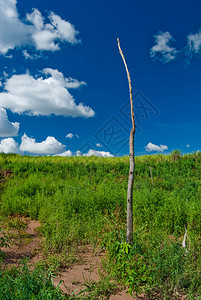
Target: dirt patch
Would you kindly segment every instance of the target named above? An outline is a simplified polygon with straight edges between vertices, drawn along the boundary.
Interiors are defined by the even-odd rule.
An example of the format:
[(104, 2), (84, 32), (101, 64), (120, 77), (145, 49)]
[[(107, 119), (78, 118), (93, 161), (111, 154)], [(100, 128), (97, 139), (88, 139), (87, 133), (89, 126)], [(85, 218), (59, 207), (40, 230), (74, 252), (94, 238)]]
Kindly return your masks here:
[[(92, 281), (96, 282), (100, 280), (100, 275), (102, 271), (101, 262), (105, 255), (104, 251), (95, 253), (91, 246), (87, 246), (84, 248), (82, 247), (78, 253), (78, 263), (75, 265), (73, 265), (66, 270), (60, 273), (58, 277), (53, 279), (54, 285), (57, 286), (60, 282), (60, 289), (65, 293), (72, 295), (72, 294), (76, 295), (80, 292), (86, 289), (86, 285)], [(137, 299), (127, 294), (126, 295), (126, 291), (122, 291), (115, 295), (111, 295), (109, 299), (112, 300), (130, 300)], [(81, 294), (84, 295), (86, 294)]]
[(25, 223), (27, 227), (27, 228), (23, 230), (12, 229), (10, 232), (11, 236), (15, 236), (12, 239), (12, 244), (9, 249), (8, 247), (0, 249), (5, 253), (4, 264), (6, 265), (13, 266), (13, 265), (17, 266), (19, 265), (21, 260), (25, 258), (34, 258), (39, 250), (40, 246), (41, 237), (39, 237), (37, 233), (37, 228), (41, 227), (39, 221), (33, 220), (31, 220), (27, 218), (23, 218), (24, 225)]
[(131, 297), (133, 296), (127, 294), (125, 290), (123, 291), (122, 291), (118, 293), (115, 295), (110, 296), (110, 298), (108, 299), (113, 300), (125, 300), (123, 299), (128, 300), (132, 300), (136, 299), (136, 300), (139, 298)]
[(2, 170), (0, 167), (0, 184), (3, 184), (5, 182), (6, 178), (10, 177), (13, 173), (12, 171), (6, 170)]
[(82, 248), (79, 249), (77, 257), (78, 259), (78, 263), (69, 267), (68, 269), (61, 272), (60, 273), (58, 277), (53, 280), (55, 286), (57, 286), (58, 285), (60, 281), (62, 281), (60, 285), (61, 290), (66, 293), (71, 294), (74, 292), (75, 295), (86, 288), (83, 284), (90, 281), (98, 281), (100, 278), (99, 274), (99, 270), (101, 267), (101, 258), (105, 255), (102, 253), (94, 253), (92, 247), (88, 246), (87, 247), (80, 249)]
[[(56, 287), (59, 284), (60, 289), (65, 293), (75, 295), (84, 290), (89, 282), (96, 282), (100, 280), (101, 261), (105, 254), (102, 252), (95, 252), (90, 245), (79, 247), (77, 254), (77, 263), (61, 271), (56, 278), (53, 278), (53, 282)], [(22, 218), (22, 222), (26, 225), (27, 228), (18, 230), (14, 229), (10, 230), (11, 234), (17, 235), (13, 243), (10, 248), (3, 248), (1, 249), (5, 254), (4, 264), (9, 267), (12, 266), (19, 266), (22, 259), (29, 258), (29, 263), (34, 265), (41, 259), (45, 259), (40, 247), (42, 237), (37, 233), (37, 229), (42, 225), (37, 221), (26, 218)], [(137, 297), (133, 297), (127, 294), (125, 290), (109, 297), (110, 300), (144, 300), (148, 299), (143, 293)], [(171, 299), (185, 299), (185, 297), (176, 297)], [(156, 296), (156, 297), (151, 299), (158, 300), (162, 298)], [(20, 241), (18, 236), (20, 232)]]
[(4, 178), (9, 177), (14, 173), (11, 171), (7, 170), (3, 170), (2, 172), (1, 170), (1, 176)]

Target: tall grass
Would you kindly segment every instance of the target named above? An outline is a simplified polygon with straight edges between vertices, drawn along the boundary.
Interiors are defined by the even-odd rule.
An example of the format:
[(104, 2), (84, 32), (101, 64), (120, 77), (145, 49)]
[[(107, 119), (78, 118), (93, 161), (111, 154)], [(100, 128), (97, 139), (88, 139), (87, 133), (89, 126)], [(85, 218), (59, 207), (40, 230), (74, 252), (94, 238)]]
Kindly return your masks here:
[(59, 287), (55, 288), (53, 285), (52, 279), (51, 272), (45, 274), (42, 270), (36, 269), (34, 271), (30, 271), (25, 261), (24, 261), (20, 267), (16, 268), (14, 267), (10, 269), (0, 269), (0, 299), (5, 300), (32, 300), (30, 299), (37, 300), (57, 300), (72, 299), (71, 297), (63, 294), (59, 289)]
[[(187, 289), (192, 292), (198, 291), (201, 278), (199, 268), (201, 269), (200, 253), (201, 239), (201, 186), (200, 182), (201, 166), (201, 157), (200, 153), (184, 155), (175, 152), (169, 155), (155, 155), (136, 157), (136, 167), (134, 187), (134, 205), (133, 209), (134, 217), (134, 235), (139, 232), (134, 249), (125, 250), (126, 199), (129, 164), (129, 157), (109, 158), (85, 157), (33, 157), (13, 155), (0, 155), (0, 163), (1, 169), (12, 170), (13, 174), (4, 184), (4, 189), (1, 195), (1, 213), (8, 215), (17, 214), (29, 216), (39, 220), (42, 224), (42, 232), (45, 238), (45, 247), (52, 250), (61, 251), (70, 245), (77, 244), (94, 243), (103, 241), (110, 258), (116, 256), (115, 265), (119, 258), (119, 270), (113, 265), (112, 274), (124, 282), (132, 291), (141, 286), (151, 287), (158, 286), (166, 286), (169, 290), (180, 289)], [(191, 240), (187, 255), (181, 244), (185, 230), (186, 226)], [(122, 218), (116, 218), (113, 223), (116, 227), (104, 232), (114, 215), (118, 207)], [(150, 165), (153, 173), (153, 184), (150, 175)], [(137, 275), (131, 274), (129, 270), (136, 270)], [(125, 277), (133, 279), (125, 282)], [(115, 252), (112, 245), (116, 245)], [(120, 268), (124, 265), (124, 271)], [(137, 257), (133, 262), (133, 257)]]

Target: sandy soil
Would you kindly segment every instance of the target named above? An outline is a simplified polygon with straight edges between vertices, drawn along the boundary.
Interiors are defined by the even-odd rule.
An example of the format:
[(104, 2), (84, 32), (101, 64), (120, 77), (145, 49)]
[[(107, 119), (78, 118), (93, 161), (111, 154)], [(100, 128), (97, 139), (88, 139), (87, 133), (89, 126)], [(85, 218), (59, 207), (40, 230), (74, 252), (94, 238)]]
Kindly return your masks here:
[[(31, 258), (31, 259), (37, 256), (37, 252), (39, 249), (40, 238), (38, 235), (36, 230), (40, 227), (40, 223), (39, 222), (35, 220), (31, 220), (24, 218), (23, 217), (23, 221), (26, 225), (27, 223), (27, 228), (24, 230), (20, 230), (20, 239), (17, 237), (12, 239), (12, 245), (8, 248), (2, 248), (6, 255), (4, 261), (5, 264), (10, 266), (15, 265), (19, 265), (21, 260), (25, 258)], [(13, 235), (18, 236), (18, 231), (16, 230), (10, 230), (11, 236)]]
[(75, 294), (79, 293), (80, 291), (85, 289), (87, 287), (82, 285), (86, 282), (89, 282), (90, 280), (94, 281), (98, 281), (99, 279), (99, 271), (101, 259), (102, 256), (103, 258), (103, 254), (94, 254), (91, 248), (92, 247), (88, 247), (81, 253), (79, 253), (79, 258), (78, 262), (66, 270), (60, 273), (58, 277), (54, 280), (54, 284), (57, 285), (61, 279), (63, 281), (60, 286), (60, 287), (65, 293), (67, 289), (67, 292), (71, 294), (76, 290)]
[[(60, 283), (61, 290), (65, 293), (72, 294), (72, 293), (77, 294), (82, 291), (87, 287), (82, 284), (92, 281), (98, 281), (100, 278), (101, 263), (101, 259), (104, 257), (104, 253), (94, 253), (93, 249), (89, 246), (86, 246), (79, 249), (77, 255), (78, 261), (77, 263), (62, 271), (59, 274), (56, 278), (53, 278), (54, 285), (56, 286)], [(27, 218), (22, 218), (22, 221), (27, 225), (27, 229), (21, 230), (21, 239), (15, 238), (15, 243), (12, 244), (10, 248), (2, 248), (6, 255), (5, 254), (4, 264), (8, 266), (18, 266), (22, 258), (29, 258), (30, 264), (35, 264), (41, 259), (45, 259), (40, 248), (42, 237), (38, 235), (37, 230), (40, 226), (39, 222), (35, 220), (31, 220)], [(140, 300), (148, 300), (143, 294), (137, 297), (133, 297), (126, 294), (126, 291), (121, 291), (115, 295), (111, 295), (109, 299), (112, 300), (133, 300), (131, 299)], [(16, 236), (17, 230), (11, 230), (11, 233)], [(156, 297), (151, 300), (160, 300), (160, 297)], [(181, 297), (180, 299), (185, 299), (185, 297)], [(173, 297), (172, 299), (179, 299)]]
[[(83, 284), (90, 281), (98, 281), (100, 278), (99, 274), (99, 270), (101, 267), (101, 258), (105, 255), (102, 253), (94, 253), (91, 246), (86, 246), (79, 251), (78, 256), (78, 262), (67, 269), (60, 272), (57, 278), (52, 279), (56, 287), (60, 283), (60, 287), (63, 292), (67, 292), (69, 294), (75, 293), (75, 295), (86, 288)], [(20, 261), (24, 258), (29, 258), (29, 263), (34, 264), (41, 259), (44, 259), (40, 248), (41, 236), (38, 235), (37, 230), (40, 226), (39, 221), (33, 220), (26, 218), (22, 218), (22, 220), (27, 226), (27, 228), (23, 230), (20, 230), (20, 241), (17, 237), (13, 240), (13, 244), (8, 248), (2, 248), (1, 250), (5, 252), (4, 264), (7, 266), (20, 266)], [(134, 299), (133, 297), (127, 295), (125, 291), (124, 291), (110, 297), (111, 300), (116, 300), (123, 299), (127, 300)], [(10, 234), (17, 236), (17, 230), (10, 230)]]

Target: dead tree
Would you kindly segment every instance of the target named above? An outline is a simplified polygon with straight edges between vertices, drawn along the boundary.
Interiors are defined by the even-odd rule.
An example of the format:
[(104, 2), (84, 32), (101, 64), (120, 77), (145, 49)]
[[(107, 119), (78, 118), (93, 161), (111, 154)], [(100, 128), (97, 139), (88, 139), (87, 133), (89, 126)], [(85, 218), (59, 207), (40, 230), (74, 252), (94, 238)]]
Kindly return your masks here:
[(130, 75), (128, 69), (125, 58), (120, 46), (120, 42), (118, 38), (117, 39), (119, 51), (124, 63), (126, 70), (129, 86), (130, 99), (131, 111), (132, 126), (130, 134), (129, 143), (129, 147), (130, 155), (129, 153), (130, 161), (129, 176), (128, 180), (127, 199), (127, 243), (131, 244), (133, 241), (133, 192), (134, 174), (135, 166), (134, 145), (135, 124), (134, 112), (132, 94), (132, 88)]

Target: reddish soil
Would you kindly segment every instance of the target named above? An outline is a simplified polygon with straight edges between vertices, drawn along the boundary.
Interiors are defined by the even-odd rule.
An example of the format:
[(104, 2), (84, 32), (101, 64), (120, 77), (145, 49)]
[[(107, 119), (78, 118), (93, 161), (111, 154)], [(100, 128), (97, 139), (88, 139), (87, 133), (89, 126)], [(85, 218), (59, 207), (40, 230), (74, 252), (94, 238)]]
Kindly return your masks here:
[(94, 254), (91, 247), (86, 247), (88, 248), (82, 249), (81, 253), (78, 253), (78, 263), (73, 265), (66, 270), (60, 273), (58, 277), (54, 279), (54, 284), (56, 285), (62, 280), (60, 287), (65, 293), (66, 291), (70, 294), (71, 294), (76, 290), (75, 294), (79, 293), (83, 289), (87, 288), (82, 285), (86, 282), (93, 281), (98, 281), (99, 279), (99, 271), (101, 259), (103, 256), (103, 254)]
[(36, 254), (39, 248), (40, 237), (38, 235), (36, 230), (40, 227), (40, 225), (39, 221), (34, 220), (30, 220), (26, 218), (23, 218), (23, 222), (28, 226), (25, 230), (20, 230), (20, 239), (18, 236), (18, 231), (16, 230), (10, 230), (11, 236), (13, 235), (17, 238), (13, 239), (12, 240), (12, 245), (8, 248), (2, 248), (2, 249), (5, 253), (4, 263), (7, 265), (11, 266), (15, 265), (19, 265), (21, 260), (25, 258), (30, 258), (36, 261), (36, 256), (38, 261), (40, 255)]
[[(94, 253), (93, 249), (89, 245), (84, 249), (82, 249), (81, 255), (79, 254), (80, 259), (80, 263), (72, 266), (68, 269), (61, 273), (58, 277), (53, 280), (56, 287), (61, 280), (60, 288), (65, 292), (69, 294), (75, 293), (75, 295), (87, 288), (84, 284), (88, 283), (91, 281), (98, 281), (100, 278), (101, 263), (101, 259), (104, 257), (104, 253)], [(136, 299), (126, 294), (126, 290), (117, 294), (118, 295), (113, 295), (108, 299), (115, 300), (129, 300)]]
[[(100, 278), (101, 263), (101, 259), (104, 257), (104, 253), (94, 253), (92, 247), (87, 246), (79, 249), (77, 254), (78, 262), (66, 269), (60, 272), (57, 278), (53, 278), (54, 285), (56, 286), (60, 283), (60, 287), (64, 293), (73, 294), (71, 293), (77, 294), (87, 287), (83, 285), (90, 281), (98, 281)], [(40, 248), (41, 236), (38, 235), (37, 230), (40, 226), (40, 224), (38, 221), (27, 219), (29, 218), (23, 218), (22, 220), (27, 226), (27, 228), (21, 231), (21, 236), (20, 241), (17, 237), (13, 240), (15, 241), (10, 248), (2, 248), (6, 255), (4, 261), (5, 265), (10, 266), (18, 266), (22, 258), (30, 258), (29, 262), (32, 264), (38, 263), (36, 262), (41, 259), (45, 259)], [(109, 299), (112, 300), (148, 300), (143, 294), (137, 297), (133, 297), (126, 294), (126, 291), (121, 291), (115, 295), (111, 295)], [(10, 230), (11, 234), (17, 236), (17, 230)], [(160, 300), (161, 298), (157, 296), (151, 300)], [(180, 299), (185, 299), (185, 297), (180, 297)], [(172, 299), (178, 299), (173, 297)]]
[[(61, 271), (57, 277), (53, 279), (54, 285), (57, 286), (61, 280), (60, 289), (67, 293), (72, 294), (73, 292), (78, 293), (87, 287), (82, 284), (92, 281), (98, 281), (100, 278), (99, 274), (99, 270), (101, 267), (101, 258), (105, 255), (102, 253), (94, 253), (91, 246), (85, 246), (87, 247), (78, 250), (78, 263), (71, 266), (68, 269)], [(40, 226), (39, 221), (33, 220), (26, 218), (22, 218), (22, 220), (27, 226), (27, 228), (23, 230), (20, 230), (20, 235), (21, 237), (19, 241), (18, 235), (18, 231), (15, 229), (10, 230), (11, 235), (15, 236), (12, 245), (8, 248), (2, 248), (1, 250), (5, 252), (4, 264), (8, 266), (19, 266), (22, 259), (29, 258), (29, 263), (34, 264), (42, 258), (44, 259), (40, 249), (41, 236), (38, 235), (37, 230)], [(111, 300), (118, 299), (123, 299), (127, 300), (134, 299), (133, 297), (126, 295), (126, 291), (124, 291), (110, 297)]]

